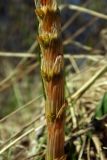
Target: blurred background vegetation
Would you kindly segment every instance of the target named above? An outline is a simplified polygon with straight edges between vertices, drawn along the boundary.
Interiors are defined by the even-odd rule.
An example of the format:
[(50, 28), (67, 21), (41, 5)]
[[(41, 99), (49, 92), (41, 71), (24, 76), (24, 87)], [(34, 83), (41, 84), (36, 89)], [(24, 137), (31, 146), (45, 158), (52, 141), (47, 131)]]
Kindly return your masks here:
[[(22, 128), (21, 127), (34, 118), (43, 111), (43, 105), (42, 86), (39, 68), (38, 61), (39, 63), (39, 48), (36, 41), (37, 33), (38, 29), (38, 22), (35, 13), (35, 5), (33, 0), (0, 0), (0, 54), (1, 52), (0, 59), (0, 119), (1, 119), (17, 109), (30, 102), (31, 102), (30, 107), (27, 107), (26, 110), (19, 112), (9, 120), (7, 118), (0, 126), (0, 143), (4, 142), (6, 138), (7, 140), (15, 132)], [(66, 8), (61, 11), (63, 32), (62, 35), (64, 43), (64, 55), (79, 55), (83, 54), (87, 55), (94, 55), (98, 54), (102, 56), (105, 56), (107, 52), (107, 46), (106, 48), (107, 40), (107, 20), (98, 18), (86, 13), (81, 13), (77, 10), (71, 10)], [(67, 92), (69, 89), (69, 93), (72, 93), (85, 82), (85, 80), (89, 79), (90, 74), (83, 79), (78, 81), (77, 77), (76, 84), (70, 80), (72, 73), (76, 74), (85, 67), (89, 67), (89, 69), (91, 64), (96, 68), (95, 64), (101, 60), (99, 58), (97, 62), (93, 63), (91, 60), (87, 62), (87, 59), (83, 58), (82, 60), (76, 60), (76, 65), (74, 61), (70, 62), (69, 60), (65, 60), (66, 64), (67, 86)], [(73, 4), (85, 7), (92, 10), (96, 11), (99, 13), (107, 14), (107, 0), (61, 0), (60, 4)], [(20, 53), (32, 53), (36, 57), (23, 58), (11, 56), (9, 57), (4, 55), (8, 52), (13, 54)], [(5, 160), (9, 159), (10, 151), (8, 154), (0, 159), (1, 160)], [(71, 21), (67, 27), (66, 24), (71, 18)], [(39, 97), (41, 96), (36, 103), (35, 98)], [(18, 159), (13, 156), (10, 160), (13, 159)], [(67, 42), (68, 38), (72, 42)], [(30, 101), (34, 99), (34, 103)], [(33, 150), (32, 153), (36, 153)], [(24, 160), (24, 158), (21, 159)]]

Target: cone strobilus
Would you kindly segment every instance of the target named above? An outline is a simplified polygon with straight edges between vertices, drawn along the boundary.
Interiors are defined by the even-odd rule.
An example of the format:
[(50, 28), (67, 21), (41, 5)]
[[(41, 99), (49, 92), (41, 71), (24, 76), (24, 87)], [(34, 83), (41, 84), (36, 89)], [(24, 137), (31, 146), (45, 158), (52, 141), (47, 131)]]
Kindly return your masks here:
[(61, 21), (60, 12), (58, 8), (57, 1), (55, 0), (38, 0), (36, 8), (36, 14), (38, 18), (39, 22), (39, 33), (38, 40), (40, 45), (41, 51), (41, 73), (43, 81), (45, 96), (45, 112), (47, 124), (47, 128), (48, 136), (47, 145), (46, 160), (66, 160), (66, 156), (64, 154), (64, 128), (65, 114), (65, 110), (67, 103), (65, 100), (64, 93), (64, 63), (63, 50), (61, 32)]

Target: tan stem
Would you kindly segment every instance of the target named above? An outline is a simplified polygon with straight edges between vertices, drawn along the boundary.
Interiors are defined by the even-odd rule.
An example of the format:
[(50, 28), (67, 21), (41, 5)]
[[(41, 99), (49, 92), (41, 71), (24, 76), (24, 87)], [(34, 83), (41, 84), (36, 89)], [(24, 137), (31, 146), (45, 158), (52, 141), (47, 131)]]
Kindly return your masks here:
[(36, 13), (38, 17), (39, 21), (39, 35), (38, 39), (41, 49), (42, 54), (41, 55), (41, 72), (43, 80), (44, 87), (46, 100), (45, 105), (45, 111), (47, 123), (48, 138), (47, 145), (47, 149), (46, 160), (65, 160), (66, 158), (64, 154), (64, 126), (65, 114), (63, 109), (64, 107), (65, 102), (64, 93), (64, 74), (63, 76), (64, 64), (63, 51), (61, 33), (61, 25), (60, 12), (57, 6), (57, 2), (54, 0), (41, 0), (39, 5), (36, 10)]

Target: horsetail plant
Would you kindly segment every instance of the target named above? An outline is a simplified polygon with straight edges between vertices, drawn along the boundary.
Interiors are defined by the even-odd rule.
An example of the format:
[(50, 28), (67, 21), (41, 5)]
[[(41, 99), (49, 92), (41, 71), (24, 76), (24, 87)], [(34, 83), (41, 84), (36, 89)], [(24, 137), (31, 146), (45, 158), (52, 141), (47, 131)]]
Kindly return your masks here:
[(65, 100), (64, 93), (64, 63), (63, 50), (61, 32), (61, 21), (60, 12), (58, 8), (58, 5), (56, 0), (38, 0), (38, 2), (36, 2), (36, 14), (39, 20), (39, 31), (38, 41), (40, 45), (41, 51), (41, 73), (43, 81), (45, 96), (45, 112), (47, 124), (48, 137), (47, 144), (46, 160), (64, 160), (66, 159), (66, 155), (64, 153), (64, 128), (65, 114), (65, 110), (64, 108), (66, 107), (67, 103)]

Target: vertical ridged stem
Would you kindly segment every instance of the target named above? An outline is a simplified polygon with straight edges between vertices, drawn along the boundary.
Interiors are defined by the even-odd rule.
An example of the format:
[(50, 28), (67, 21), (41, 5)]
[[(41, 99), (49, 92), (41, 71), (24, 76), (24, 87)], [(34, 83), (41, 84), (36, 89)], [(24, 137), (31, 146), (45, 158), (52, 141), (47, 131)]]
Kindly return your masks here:
[(46, 160), (64, 160), (67, 158), (64, 154), (64, 122), (65, 116), (64, 109), (65, 105), (64, 90), (64, 71), (63, 73), (64, 68), (63, 49), (62, 45), (61, 28), (60, 12), (57, 6), (57, 2), (54, 0), (39, 0), (39, 4), (36, 9), (36, 13), (38, 17), (39, 21), (39, 33), (38, 40), (40, 45), (41, 51), (41, 73), (43, 80), (44, 87), (46, 100), (45, 101), (45, 109), (47, 125), (48, 134), (47, 147)]

